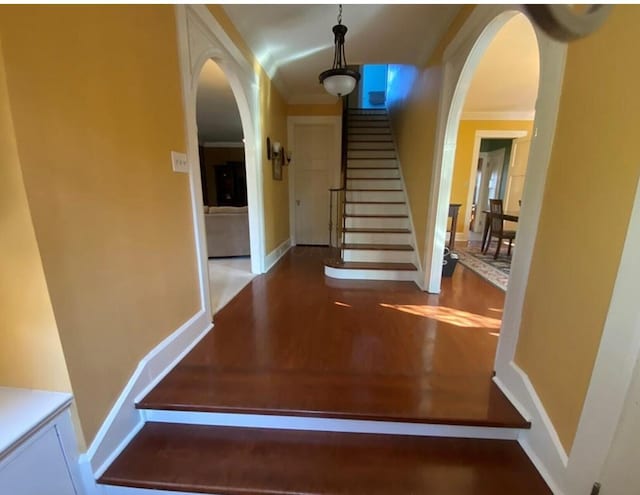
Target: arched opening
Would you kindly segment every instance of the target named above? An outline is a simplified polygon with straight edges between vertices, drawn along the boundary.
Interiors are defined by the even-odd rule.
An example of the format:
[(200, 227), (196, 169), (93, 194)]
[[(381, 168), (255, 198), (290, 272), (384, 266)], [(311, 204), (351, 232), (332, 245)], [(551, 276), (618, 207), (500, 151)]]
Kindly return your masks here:
[(230, 84), (222, 68), (210, 58), (203, 65), (197, 81), (196, 112), (198, 149), (201, 184), (209, 284), (209, 295), (213, 315), (231, 300), (253, 277), (251, 259), (251, 239), (249, 227), (249, 213), (245, 148), (245, 140), (240, 112)]
[[(566, 45), (554, 41), (534, 26), (539, 52), (539, 83), (528, 163), (519, 219), (518, 246), (513, 255), (509, 278), (509, 289), (506, 299), (494, 368), (497, 376), (505, 387), (524, 389), (512, 365), (518, 339), (522, 309), (539, 220), (550, 153), (552, 147), (566, 55)], [(474, 11), (443, 54), (444, 74), (434, 156), (434, 170), (429, 194), (430, 204), (427, 222), (427, 236), (425, 262), (425, 287), (430, 292), (438, 293), (440, 289), (443, 256), (446, 237), (453, 169), (459, 125), (467, 91), (471, 84), (475, 70), (487, 48), (504, 25), (521, 11), (505, 6), (496, 5)]]
[(459, 119), (451, 183), (450, 202), (458, 218), (456, 231), (449, 230), (448, 246), (459, 255), (461, 263), (492, 284), (506, 292), (513, 254), (517, 248), (517, 233), (521, 226), (519, 220), (533, 128), (539, 79), (539, 50), (534, 28), (525, 15), (518, 13), (509, 19), (494, 36), (475, 67), (468, 69), (473, 71), (469, 87), (462, 97), (464, 102)]
[(258, 95), (258, 83), (255, 71), (219, 25), (211, 22), (210, 14), (204, 6), (191, 8), (177, 8), (181, 73), (182, 79), (188, 164), (192, 204), (192, 216), (198, 263), (201, 310), (209, 322), (213, 317), (211, 304), (208, 269), (208, 255), (204, 213), (204, 203), (199, 155), (198, 130), (196, 110), (199, 77), (204, 66), (209, 60), (213, 60), (224, 74), (233, 94), (240, 117), (244, 146), (250, 249), (251, 272), (255, 274), (262, 273), (265, 261), (264, 228), (261, 155), (262, 147), (260, 136), (260, 109)]

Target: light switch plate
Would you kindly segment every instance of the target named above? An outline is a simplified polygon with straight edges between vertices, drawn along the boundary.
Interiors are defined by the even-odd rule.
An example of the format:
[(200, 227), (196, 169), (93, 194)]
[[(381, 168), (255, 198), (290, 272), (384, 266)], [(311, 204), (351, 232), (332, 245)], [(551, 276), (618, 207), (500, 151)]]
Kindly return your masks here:
[(171, 151), (172, 168), (174, 172), (185, 173), (189, 173), (189, 168), (187, 160), (187, 156), (186, 154), (174, 151)]

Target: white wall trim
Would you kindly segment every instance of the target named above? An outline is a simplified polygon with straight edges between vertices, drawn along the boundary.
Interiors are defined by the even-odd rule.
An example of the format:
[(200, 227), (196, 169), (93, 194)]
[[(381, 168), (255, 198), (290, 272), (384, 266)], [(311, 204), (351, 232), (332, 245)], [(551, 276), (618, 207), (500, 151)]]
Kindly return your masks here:
[(291, 247), (291, 240), (287, 239), (276, 248), (265, 256), (265, 272), (267, 272), (276, 265), (278, 261), (282, 258)]
[(265, 242), (262, 158), (262, 144), (260, 124), (259, 80), (252, 66), (206, 7), (202, 5), (176, 5), (176, 12), (179, 57), (182, 83), (188, 161), (189, 165), (194, 227), (198, 254), (202, 304), (211, 315), (210, 307), (206, 237), (202, 207), (202, 193), (197, 134), (196, 105), (198, 80), (203, 66), (209, 58), (217, 63), (227, 78), (237, 103), (240, 115), (244, 137), (251, 261), (252, 273), (264, 272)]
[(216, 142), (205, 142), (201, 144), (202, 147), (207, 148), (244, 148), (244, 142), (237, 142), (231, 141), (227, 142), (223, 141)]
[(567, 491), (572, 494), (588, 493), (594, 482), (599, 480), (622, 413), (633, 375), (636, 363), (640, 357), (640, 307), (638, 303), (638, 282), (640, 278), (640, 259), (637, 255), (640, 251), (640, 181), (637, 188), (626, 237), (598, 352), (570, 456), (567, 474)]
[[(464, 218), (464, 226), (463, 235), (469, 236), (469, 226), (471, 218), (471, 208), (475, 187), (477, 172), (477, 165), (480, 152), (481, 143), (482, 139), (512, 139), (525, 137), (529, 134), (527, 130), (476, 130), (475, 135), (471, 161), (468, 192), (466, 202), (466, 206)], [(512, 149), (512, 159), (514, 157)]]
[(209, 331), (212, 327), (211, 321), (204, 310), (201, 310), (161, 342), (142, 359), (109, 413), (86, 453), (81, 456), (80, 465), (88, 465), (95, 478), (100, 476), (142, 426), (142, 416), (135, 407), (135, 403), (163, 378)]
[(184, 411), (147, 410), (145, 412), (147, 421), (202, 425), (295, 430), (402, 435), (465, 438), (479, 438), (516, 440), (521, 432), (521, 429), (507, 428), (485, 427), (402, 422), (361, 420), (299, 416), (198, 412)]
[(401, 182), (402, 189), (404, 194), (411, 230), (411, 245), (414, 249), (414, 263), (418, 271), (415, 279), (414, 280), (416, 284), (422, 290), (424, 290), (424, 285), (420, 279), (420, 277), (424, 277), (423, 264), (419, 254), (416, 235), (415, 223), (413, 218), (412, 209), (409, 202), (409, 198), (404, 177), (403, 169), (399, 154), (399, 150), (395, 133), (393, 127), (393, 121), (388, 114), (389, 125), (391, 137), (396, 154), (396, 158)]
[(459, 120), (528, 120), (530, 121), (535, 119), (535, 110), (531, 111), (496, 111), (468, 112), (463, 111)]
[(564, 475), (568, 460), (567, 454), (562, 445), (555, 429), (542, 403), (528, 377), (515, 363), (511, 362), (508, 368), (504, 369), (501, 376), (495, 376), (494, 381), (497, 385), (518, 410), (523, 417), (532, 423), (532, 427), (528, 430), (522, 430), (518, 438), (519, 442), (538, 470), (552, 489), (555, 495), (563, 495)]
[(332, 125), (334, 128), (334, 138), (337, 144), (335, 152), (335, 163), (333, 173), (331, 179), (334, 184), (330, 187), (340, 187), (339, 182), (341, 159), (342, 127), (342, 116), (289, 116), (287, 119), (287, 141), (289, 149), (292, 153), (292, 160), (289, 165), (288, 183), (289, 189), (289, 226), (291, 245), (296, 245), (296, 209), (295, 186), (295, 177), (296, 155), (295, 134), (294, 130), (296, 125)]

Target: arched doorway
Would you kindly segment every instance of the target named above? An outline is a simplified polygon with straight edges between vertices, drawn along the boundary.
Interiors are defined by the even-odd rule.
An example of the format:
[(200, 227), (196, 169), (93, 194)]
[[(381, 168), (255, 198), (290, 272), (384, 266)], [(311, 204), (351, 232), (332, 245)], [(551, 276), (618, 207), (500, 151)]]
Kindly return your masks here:
[(211, 308), (214, 315), (232, 299), (254, 276), (251, 269), (251, 241), (249, 232), (245, 149), (241, 118), (233, 92), (224, 72), (218, 64), (210, 59), (204, 63), (198, 79), (196, 107), (197, 133), (207, 254)]
[(211, 59), (218, 65), (224, 74), (233, 93), (240, 117), (244, 139), (244, 145), (251, 265), (251, 272), (263, 273), (265, 254), (261, 157), (262, 149), (260, 135), (260, 111), (258, 93), (259, 84), (253, 68), (205, 6), (176, 6), (178, 35), (184, 104), (187, 150), (193, 217), (199, 273), (201, 305), (208, 317), (212, 317), (209, 289), (208, 262), (203, 206), (202, 181), (199, 164), (199, 153), (197, 133), (196, 107), (198, 80), (205, 63)]
[[(451, 234), (448, 246), (457, 241), (453, 248), (460, 258), (460, 263), (503, 291), (507, 289), (513, 247), (517, 245), (517, 232), (522, 227), (518, 222), (528, 162), (539, 79), (539, 49), (533, 25), (524, 14), (518, 13), (509, 19), (496, 34), (479, 61), (465, 96), (459, 123), (452, 179), (450, 202), (459, 212), (457, 235)], [(496, 228), (490, 229), (489, 212), (491, 200), (508, 216), (506, 220), (495, 218)], [(507, 240), (497, 241), (501, 233)]]
[[(425, 285), (429, 292), (439, 292), (442, 262), (446, 233), (452, 175), (459, 121), (467, 91), (479, 62), (491, 42), (502, 26), (521, 11), (505, 6), (484, 6), (474, 10), (457, 35), (445, 51), (443, 58), (445, 68), (434, 154), (434, 173), (430, 195), (430, 205), (427, 226), (428, 237), (425, 265)], [(531, 147), (520, 216), (521, 229), (518, 234), (518, 248), (511, 265), (511, 272), (495, 366), (498, 376), (509, 368), (514, 356), (520, 323), (520, 317), (541, 208), (545, 180), (553, 138), (563, 75), (566, 46), (553, 40), (535, 27), (539, 50), (540, 79)]]

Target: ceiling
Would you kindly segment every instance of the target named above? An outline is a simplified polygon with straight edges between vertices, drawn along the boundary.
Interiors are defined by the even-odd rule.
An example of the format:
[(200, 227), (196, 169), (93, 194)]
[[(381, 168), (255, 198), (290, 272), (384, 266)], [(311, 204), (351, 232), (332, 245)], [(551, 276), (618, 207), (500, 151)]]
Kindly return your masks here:
[(215, 62), (208, 60), (204, 65), (198, 81), (196, 109), (196, 115), (198, 130), (198, 139), (200, 144), (207, 143), (233, 142), (238, 143), (242, 142), (243, 134), (239, 111), (232, 90), (224, 73)]
[[(338, 5), (252, 5), (226, 4), (224, 9), (251, 49), (285, 98), (290, 103), (334, 103), (336, 98), (326, 93), (318, 81), (318, 74), (331, 66), (333, 58), (333, 35), (331, 29), (337, 21)], [(457, 5), (344, 5), (343, 22), (349, 30), (346, 36), (346, 55), (349, 64), (385, 63), (423, 65), (430, 55), (459, 9)]]
[(526, 115), (531, 113), (531, 119), (535, 108), (539, 77), (539, 57), (537, 41), (533, 27), (523, 14), (518, 14), (507, 22), (497, 34), (485, 52), (476, 70), (463, 107), (463, 118), (482, 113), (509, 113)]

